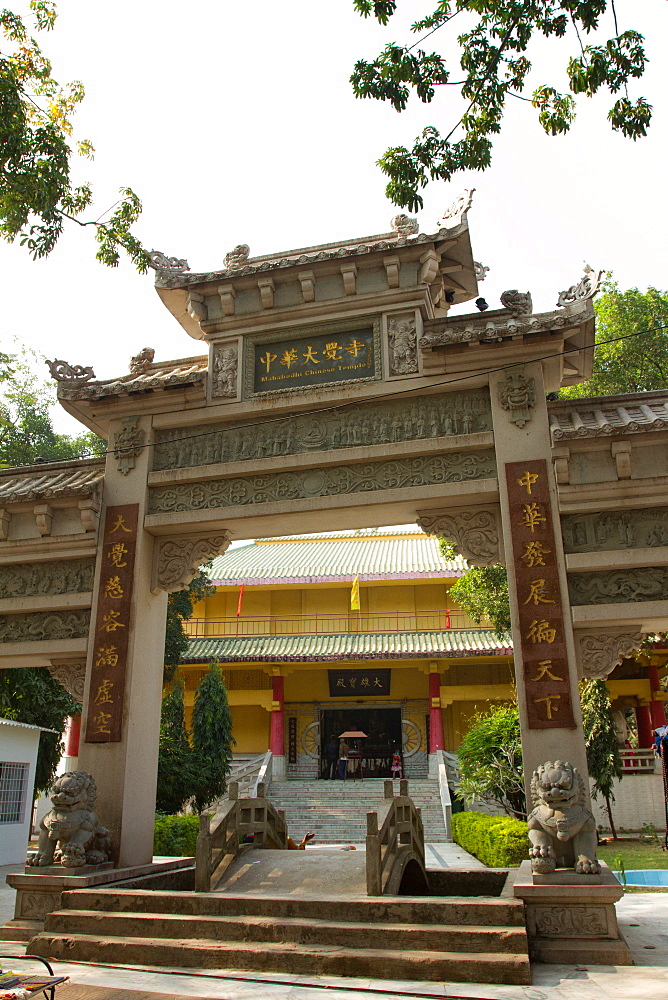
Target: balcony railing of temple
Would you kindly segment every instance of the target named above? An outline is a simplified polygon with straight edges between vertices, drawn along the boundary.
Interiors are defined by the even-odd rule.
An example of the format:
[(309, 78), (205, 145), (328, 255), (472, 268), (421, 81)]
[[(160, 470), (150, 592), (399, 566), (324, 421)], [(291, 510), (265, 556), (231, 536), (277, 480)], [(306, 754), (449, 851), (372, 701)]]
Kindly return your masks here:
[(387, 612), (379, 614), (365, 614), (354, 612), (341, 614), (321, 613), (323, 614), (243, 617), (212, 617), (204, 619), (191, 619), (185, 623), (187, 634), (193, 638), (229, 636), (329, 634), (409, 632), (437, 632), (449, 630), (463, 630), (488, 631), (492, 629), (488, 623), (474, 624), (468, 615), (441, 610), (412, 612)]

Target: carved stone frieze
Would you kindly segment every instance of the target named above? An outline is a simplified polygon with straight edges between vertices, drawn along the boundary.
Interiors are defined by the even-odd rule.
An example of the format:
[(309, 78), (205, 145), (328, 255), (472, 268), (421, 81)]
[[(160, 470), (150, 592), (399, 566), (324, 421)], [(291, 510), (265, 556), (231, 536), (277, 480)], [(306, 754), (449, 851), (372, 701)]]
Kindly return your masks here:
[(500, 406), (508, 412), (510, 420), (520, 428), (531, 419), (531, 411), (536, 402), (535, 387), (535, 381), (533, 377), (527, 377), (519, 370), (511, 370), (507, 374), (505, 379), (498, 384), (498, 394)]
[(569, 574), (568, 583), (571, 604), (578, 606), (596, 604), (620, 603), (665, 600), (668, 596), (668, 567), (649, 567), (641, 569), (628, 569), (621, 571), (612, 571), (581, 574)]
[(290, 417), (263, 425), (236, 426), (226, 429), (225, 425), (206, 425), (195, 428), (157, 431), (154, 452), (154, 469), (158, 470), (230, 462), (259, 460), (267, 457), (425, 439), (491, 430), (491, 413), (488, 392), (437, 394), (413, 400), (398, 400), (355, 405), (324, 413)]
[(86, 670), (86, 666), (85, 661), (76, 661), (74, 662), (52, 662), (47, 668), (50, 674), (79, 704), (83, 704)]
[(668, 507), (661, 507), (587, 514), (567, 515), (562, 518), (562, 530), (565, 552), (569, 553), (626, 549), (636, 547), (659, 547), (668, 545)]
[(418, 514), (417, 522), (425, 533), (443, 538), (452, 543), (456, 551), (471, 565), (491, 565), (499, 562), (500, 558), (498, 511), (494, 508), (474, 508), (470, 509), (450, 510), (446, 513), (434, 512), (422, 512)]
[(187, 587), (196, 574), (201, 565), (217, 555), (223, 554), (229, 546), (230, 539), (226, 532), (215, 536), (189, 535), (157, 541), (155, 549), (152, 589), (155, 594), (160, 590), (170, 593)]
[(121, 431), (115, 435), (114, 444), (114, 456), (117, 461), (117, 469), (126, 476), (135, 466), (135, 460), (143, 448), (145, 439), (145, 430), (138, 428), (139, 416), (124, 418)]
[(391, 375), (398, 375), (413, 374), (418, 372), (418, 357), (416, 323), (414, 314), (406, 316), (393, 316), (388, 319), (389, 362)]
[(606, 629), (606, 631), (575, 632), (576, 651), (580, 677), (595, 680), (605, 679), (622, 660), (640, 647), (643, 637), (641, 631)]
[(0, 615), (0, 642), (14, 642), (71, 639), (84, 637), (88, 635), (90, 623), (90, 610), (59, 610), (20, 614)]
[(53, 562), (5, 565), (0, 567), (0, 599), (18, 597), (41, 595), (58, 595), (68, 593), (81, 593), (93, 591), (94, 560), (79, 559)]
[(213, 352), (212, 365), (212, 387), (211, 392), (214, 397), (237, 397), (238, 365), (238, 344), (227, 344), (216, 346)]
[(27, 920), (42, 920), (57, 907), (58, 897), (52, 892), (28, 892), (20, 891), (20, 917)]
[(330, 467), (225, 479), (150, 489), (149, 513), (163, 513), (302, 499), (314, 497), (335, 496), (462, 482), (493, 477), (497, 473), (493, 450), (467, 453), (455, 453)]
[(605, 906), (575, 906), (571, 905), (547, 906), (536, 905), (531, 907), (531, 912), (536, 934), (545, 937), (568, 937), (599, 938), (609, 935), (609, 930), (607, 912)]

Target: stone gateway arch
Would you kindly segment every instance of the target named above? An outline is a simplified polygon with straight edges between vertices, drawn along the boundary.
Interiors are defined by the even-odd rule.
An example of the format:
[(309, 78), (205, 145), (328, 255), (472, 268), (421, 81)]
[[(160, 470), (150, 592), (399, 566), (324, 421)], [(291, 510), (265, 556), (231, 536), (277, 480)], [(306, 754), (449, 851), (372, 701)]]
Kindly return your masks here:
[[(111, 832), (114, 862), (125, 867), (151, 862), (167, 594), (188, 584), (198, 566), (237, 539), (416, 522), (427, 532), (447, 538), (471, 564), (506, 563), (509, 576), (516, 675), (527, 777), (544, 761), (567, 760), (587, 774), (577, 686), (579, 677), (605, 677), (647, 632), (668, 627), (668, 409), (664, 393), (547, 403), (547, 394), (588, 377), (593, 357), (594, 319), (591, 301), (601, 277), (588, 269), (580, 282), (560, 294), (553, 312), (534, 314), (529, 293), (504, 292), (502, 309), (449, 316), (450, 307), (476, 299), (486, 269), (474, 261), (468, 233), (469, 195), (453, 204), (430, 236), (401, 216), (388, 233), (257, 258), (242, 246), (227, 255), (222, 271), (193, 275), (185, 262), (154, 254), (157, 293), (188, 335), (202, 344), (200, 354), (175, 361), (155, 362), (150, 348), (136, 354), (126, 375), (98, 382), (90, 368), (52, 361), (61, 406), (108, 442), (107, 458), (38, 465), (0, 472), (0, 667), (45, 666), (84, 703), (79, 765), (98, 781), (98, 812)], [(438, 681), (430, 694), (438, 709)]]

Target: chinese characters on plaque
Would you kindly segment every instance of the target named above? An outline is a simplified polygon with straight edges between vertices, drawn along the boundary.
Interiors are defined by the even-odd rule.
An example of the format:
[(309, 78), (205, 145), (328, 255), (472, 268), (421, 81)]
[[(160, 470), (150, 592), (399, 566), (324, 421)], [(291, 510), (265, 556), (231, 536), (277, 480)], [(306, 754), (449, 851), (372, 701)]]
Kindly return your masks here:
[(351, 669), (328, 670), (329, 688), (330, 697), (370, 696), (389, 695), (391, 668), (380, 668), (367, 670)]
[(288, 763), (293, 764), (297, 763), (297, 717), (291, 715), (288, 719)]
[(254, 381), (253, 392), (262, 392), (373, 377), (375, 373), (373, 329), (367, 328), (336, 334), (325, 334), (315, 335), (307, 339), (298, 339), (255, 345)]
[(564, 619), (559, 582), (546, 462), (542, 459), (524, 462), (507, 463), (506, 470), (521, 638), (521, 649), (526, 693), (528, 726), (533, 729), (556, 728), (575, 728), (564, 632)]
[(126, 664), (129, 638), (131, 600), (138, 520), (138, 503), (111, 507), (106, 509), (102, 557), (102, 566), (93, 641), (93, 656), (85, 742), (120, 742), (122, 733), (123, 709)]

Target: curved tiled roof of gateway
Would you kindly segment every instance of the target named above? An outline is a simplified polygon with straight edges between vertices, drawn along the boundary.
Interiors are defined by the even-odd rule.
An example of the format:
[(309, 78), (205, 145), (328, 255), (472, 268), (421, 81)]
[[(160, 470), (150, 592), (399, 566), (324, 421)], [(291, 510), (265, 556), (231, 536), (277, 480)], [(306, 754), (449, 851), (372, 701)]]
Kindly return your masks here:
[(468, 567), (461, 556), (445, 561), (440, 553), (438, 539), (427, 535), (415, 526), (397, 528), (365, 529), (261, 539), (230, 549), (225, 554), (214, 559), (209, 575), (217, 586), (336, 582), (349, 582), (357, 575), (361, 581), (389, 580), (407, 578), (450, 578), (462, 576)]

